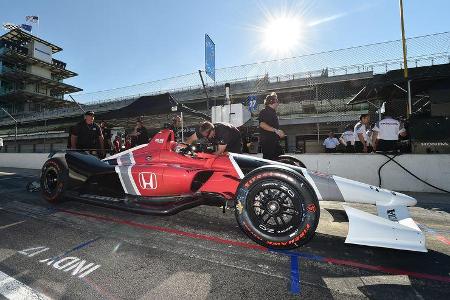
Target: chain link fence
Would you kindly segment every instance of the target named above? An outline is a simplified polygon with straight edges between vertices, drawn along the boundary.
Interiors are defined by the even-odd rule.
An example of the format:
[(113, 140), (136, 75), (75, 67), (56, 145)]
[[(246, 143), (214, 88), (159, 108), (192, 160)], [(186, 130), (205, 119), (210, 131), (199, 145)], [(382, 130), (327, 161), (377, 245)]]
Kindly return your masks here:
[[(288, 58), (217, 69), (215, 82), (202, 73), (211, 102), (207, 103), (199, 72), (119, 88), (89, 93), (81, 93), (72, 95), (75, 100), (83, 105), (85, 109), (101, 112), (124, 107), (140, 96), (169, 92), (178, 100), (193, 108), (206, 112), (210, 105), (223, 103), (225, 83), (230, 83), (233, 102), (245, 102), (249, 95), (256, 96), (260, 104), (267, 93), (273, 91), (277, 92), (281, 101), (279, 112), (281, 121), (294, 138), (301, 137), (320, 140), (328, 130), (342, 131), (346, 124), (354, 123), (360, 114), (369, 112), (375, 117), (376, 108), (368, 104), (347, 105), (348, 101), (360, 91), (374, 75), (403, 68), (402, 45), (401, 40), (390, 41)], [(408, 68), (445, 64), (450, 63), (450, 31), (407, 39), (408, 61)], [(62, 108), (49, 110), (44, 109), (31, 114), (14, 115), (19, 123), (18, 134), (39, 134), (44, 136), (53, 131), (59, 133), (64, 130), (64, 118), (80, 115), (80, 109), (74, 104)], [(14, 122), (6, 117), (0, 119), (0, 136), (10, 140), (14, 134)], [(288, 149), (293, 151), (298, 142), (290, 139)], [(46, 120), (61, 119), (60, 124), (47, 125)], [(34, 124), (32, 128), (25, 124)]]
[[(371, 72), (375, 74), (381, 74), (389, 71), (403, 68), (402, 45), (401, 40), (385, 42), (293, 57), (218, 69), (216, 71), (216, 82), (212, 82), (208, 77), (204, 76), (206, 85), (210, 87), (222, 87), (226, 82), (233, 83), (258, 82), (265, 79), (271, 82), (281, 82), (304, 78), (311, 78), (323, 75), (324, 69), (331, 76), (354, 74), (364, 72)], [(157, 94), (168, 92), (174, 93), (202, 89), (202, 84), (198, 72), (194, 72), (189, 74), (113, 89), (89, 93), (82, 93), (73, 95), (77, 101), (91, 105), (106, 102), (121, 100), (137, 96)], [(408, 67), (417, 67), (449, 63), (450, 31), (407, 39), (408, 59)], [(258, 89), (257, 83), (254, 88)]]

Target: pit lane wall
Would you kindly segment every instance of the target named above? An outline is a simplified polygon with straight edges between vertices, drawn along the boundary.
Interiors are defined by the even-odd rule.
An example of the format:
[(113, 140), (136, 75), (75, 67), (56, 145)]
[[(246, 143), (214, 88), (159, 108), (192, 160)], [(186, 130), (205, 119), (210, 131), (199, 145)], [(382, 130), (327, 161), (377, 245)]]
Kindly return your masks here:
[[(380, 154), (308, 154), (292, 155), (304, 163), (308, 169), (325, 173), (332, 174), (342, 177), (355, 180), (376, 186), (380, 185), (379, 184), (378, 168), (390, 159)], [(421, 179), (433, 185), (446, 190), (450, 190), (450, 154), (403, 154), (395, 158), (396, 161), (412, 173)], [(422, 192), (440, 192), (413, 177), (394, 162), (391, 161), (381, 168), (381, 187), (397, 191)]]
[(49, 153), (0, 153), (0, 167), (22, 168), (31, 169), (40, 169), (48, 158)]
[[(384, 156), (379, 154), (291, 154), (295, 157), (303, 162), (310, 170), (337, 175), (343, 177), (359, 181), (376, 186), (378, 186), (378, 169), (382, 165), (389, 159)], [(420, 178), (438, 187), (448, 190), (450, 190), (450, 154), (403, 154), (394, 159), (411, 172)], [(391, 161), (381, 169), (382, 187), (398, 191), (421, 192), (440, 192), (416, 179)], [(45, 161), (47, 160), (48, 154), (44, 153), (28, 153), (24, 154), (10, 153), (0, 153), (0, 167), (6, 167), (36, 169), (40, 169)]]

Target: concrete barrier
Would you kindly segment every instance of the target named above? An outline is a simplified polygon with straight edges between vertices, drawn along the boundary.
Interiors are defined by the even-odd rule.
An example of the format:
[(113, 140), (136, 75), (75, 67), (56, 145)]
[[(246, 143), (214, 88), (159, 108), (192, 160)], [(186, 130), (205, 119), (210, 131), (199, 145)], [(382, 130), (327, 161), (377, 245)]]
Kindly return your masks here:
[[(308, 169), (325, 173), (338, 175), (338, 176), (359, 181), (376, 186), (380, 185), (379, 184), (378, 168), (390, 159), (380, 154), (305, 154), (297, 155), (292, 155), (302, 161)], [(446, 154), (403, 154), (394, 159), (416, 176), (438, 187), (446, 190), (450, 190), (450, 155)], [(413, 177), (392, 161), (389, 161), (381, 170), (381, 187), (398, 191), (423, 192), (440, 192)]]
[(40, 169), (48, 158), (49, 153), (0, 153), (0, 167), (26, 168), (29, 169)]
[[(302, 161), (310, 170), (337, 175), (343, 177), (359, 181), (376, 186), (379, 185), (378, 168), (389, 159), (379, 154), (294, 154), (293, 156)], [(450, 155), (446, 154), (403, 154), (394, 159), (418, 177), (438, 187), (448, 190), (450, 190)], [(423, 192), (438, 192), (437, 190), (427, 185), (413, 177), (391, 161), (384, 166), (381, 170), (382, 187), (398, 191)], [(19, 168), (40, 169), (47, 158), (48, 154), (44, 153), (0, 153), (0, 167), (10, 167)]]

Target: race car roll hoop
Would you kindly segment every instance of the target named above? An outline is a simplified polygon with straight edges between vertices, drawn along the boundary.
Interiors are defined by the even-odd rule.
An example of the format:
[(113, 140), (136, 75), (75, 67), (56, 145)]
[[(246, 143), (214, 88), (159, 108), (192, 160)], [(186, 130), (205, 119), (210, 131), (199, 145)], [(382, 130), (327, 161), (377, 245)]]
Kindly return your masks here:
[[(57, 153), (44, 164), (41, 175), (42, 196), (51, 203), (72, 199), (135, 212), (167, 215), (200, 205), (222, 206), (227, 203), (235, 206), (236, 219), (241, 229), (253, 240), (263, 246), (280, 249), (291, 249), (305, 244), (313, 238), (320, 218), (319, 201), (336, 201), (345, 202), (344, 208), (349, 218), (349, 231), (345, 243), (426, 252), (424, 235), (409, 215), (408, 206), (416, 205), (416, 200), (406, 195), (340, 177), (314, 172), (302, 167), (300, 162), (287, 156), (281, 162), (265, 160), (252, 156), (229, 153), (218, 156), (193, 150), (187, 152), (175, 142), (173, 131), (166, 129), (156, 134), (149, 144), (141, 145), (103, 160), (78, 152)], [(376, 205), (379, 215), (373, 215), (350, 206), (346, 203), (360, 203)]]

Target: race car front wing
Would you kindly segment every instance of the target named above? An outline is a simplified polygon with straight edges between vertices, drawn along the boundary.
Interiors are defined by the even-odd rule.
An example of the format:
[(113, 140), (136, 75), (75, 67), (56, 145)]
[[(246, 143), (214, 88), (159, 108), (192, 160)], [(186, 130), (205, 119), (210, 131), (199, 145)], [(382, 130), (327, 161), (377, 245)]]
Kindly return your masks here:
[(395, 192), (336, 176), (316, 173), (318, 172), (305, 171), (304, 173), (312, 184), (320, 200), (331, 201), (340, 201), (348, 203), (359, 203), (376, 205), (378, 215), (374, 215), (352, 207), (347, 204), (343, 205), (349, 220), (349, 230), (345, 242), (347, 243), (389, 248), (423, 252), (427, 252), (425, 240), (425, 236), (411, 217), (407, 206), (413, 206), (417, 203), (416, 199), (404, 194)]

